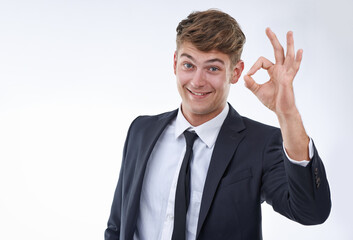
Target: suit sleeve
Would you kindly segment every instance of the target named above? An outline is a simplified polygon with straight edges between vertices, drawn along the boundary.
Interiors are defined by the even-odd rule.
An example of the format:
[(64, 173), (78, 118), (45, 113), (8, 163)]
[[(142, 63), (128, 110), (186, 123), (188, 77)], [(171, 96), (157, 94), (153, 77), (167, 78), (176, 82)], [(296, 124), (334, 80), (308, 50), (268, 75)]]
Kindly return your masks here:
[(302, 224), (307, 225), (321, 224), (328, 218), (331, 208), (330, 191), (323, 164), (314, 145), (314, 155), (309, 164), (305, 167), (299, 166), (290, 162), (287, 158), (282, 147), (282, 140), (280, 130), (277, 130), (270, 138), (263, 151), (263, 171), (261, 195), (263, 200), (272, 205), (274, 210), (287, 217)]
[(107, 228), (104, 235), (105, 239), (106, 240), (118, 240), (120, 235), (121, 215), (122, 195), (123, 167), (121, 167), (118, 183), (115, 191), (109, 219), (108, 218)]
[(105, 240), (120, 240), (121, 224), (122, 207), (122, 203), (124, 196), (123, 192), (124, 180), (124, 168), (126, 160), (126, 155), (128, 147), (129, 138), (133, 124), (136, 120), (135, 118), (135, 120), (131, 125), (128, 132), (127, 137), (125, 141), (123, 152), (122, 162), (120, 170), (119, 179), (116, 187), (112, 204), (111, 209), (110, 215), (108, 220), (107, 227), (104, 234)]

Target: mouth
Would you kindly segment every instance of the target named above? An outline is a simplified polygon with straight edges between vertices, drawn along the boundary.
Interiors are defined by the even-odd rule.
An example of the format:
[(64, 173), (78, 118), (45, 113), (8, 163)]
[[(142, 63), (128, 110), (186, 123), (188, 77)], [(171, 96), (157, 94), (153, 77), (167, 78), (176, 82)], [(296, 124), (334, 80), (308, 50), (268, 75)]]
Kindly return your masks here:
[(191, 94), (197, 96), (201, 96), (199, 97), (205, 96), (211, 93), (212, 92), (196, 92), (192, 91), (189, 89), (187, 89)]

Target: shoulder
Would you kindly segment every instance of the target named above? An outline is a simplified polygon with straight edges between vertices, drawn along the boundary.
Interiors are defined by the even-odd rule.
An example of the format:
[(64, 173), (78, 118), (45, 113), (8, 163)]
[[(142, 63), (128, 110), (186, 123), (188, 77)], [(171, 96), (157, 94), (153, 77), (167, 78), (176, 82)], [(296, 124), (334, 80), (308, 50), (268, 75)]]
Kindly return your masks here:
[(232, 129), (233, 128), (238, 130), (244, 130), (247, 132), (256, 132), (258, 136), (259, 135), (266, 134), (273, 132), (279, 131), (279, 128), (269, 125), (260, 122), (241, 115), (230, 105), (230, 109), (227, 117), (224, 124), (231, 125), (233, 125)]
[(259, 133), (263, 133), (277, 131), (279, 130), (279, 128), (269, 125), (260, 122), (241, 115), (229, 104), (230, 108), (229, 107), (229, 112), (225, 121), (224, 124), (230, 125), (234, 126), (231, 128), (239, 130), (244, 130), (248, 132), (252, 132), (254, 131)]
[(166, 120), (170, 120), (177, 116), (178, 109), (171, 111), (162, 113), (155, 115), (141, 115), (134, 119), (132, 122), (130, 127), (133, 128), (147, 128), (151, 125), (155, 124), (156, 122)]
[(242, 117), (245, 127), (246, 135), (249, 140), (260, 145), (266, 145), (270, 143), (275, 143), (279, 145), (277, 146), (281, 146), (282, 142), (282, 136), (280, 128), (265, 124), (246, 117)]
[(178, 110), (167, 112), (156, 115), (147, 115), (139, 116), (132, 121), (129, 128), (126, 139), (125, 144), (125, 148), (129, 148), (126, 146), (130, 146), (130, 143), (134, 143), (134, 145), (138, 144), (142, 145), (155, 139), (159, 134), (172, 119), (174, 119), (177, 114)]
[(154, 129), (158, 129), (162, 126), (164, 126), (170, 122), (170, 121), (176, 117), (178, 110), (178, 109), (175, 110), (155, 115), (143, 115), (139, 116), (133, 120), (130, 126), (129, 131), (129, 135), (133, 134), (134, 135), (142, 135), (148, 132), (150, 133)]
[(274, 126), (268, 125), (258, 121), (242, 116), (242, 119), (246, 128), (259, 130), (260, 131), (275, 131), (280, 129)]

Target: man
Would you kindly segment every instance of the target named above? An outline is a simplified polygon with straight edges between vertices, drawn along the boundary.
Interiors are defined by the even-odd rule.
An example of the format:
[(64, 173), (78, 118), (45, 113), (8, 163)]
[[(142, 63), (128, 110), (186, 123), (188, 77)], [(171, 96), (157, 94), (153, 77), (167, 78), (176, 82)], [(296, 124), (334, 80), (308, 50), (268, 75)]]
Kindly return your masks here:
[[(174, 70), (177, 80), (177, 87), (182, 100), (181, 107), (177, 110), (155, 116), (141, 116), (132, 123), (125, 143), (121, 170), (105, 235), (105, 240), (122, 239), (138, 239), (142, 240), (169, 239), (179, 240), (184, 239), (242, 239), (251, 240), (262, 239), (261, 226), (261, 203), (265, 201), (273, 206), (274, 210), (293, 220), (306, 225), (319, 224), (325, 221), (329, 214), (331, 206), (329, 188), (324, 168), (313, 143), (305, 132), (300, 115), (295, 104), (292, 83), (299, 68), (302, 57), (302, 50), (294, 52), (293, 32), (287, 33), (287, 50), (286, 55), (275, 35), (270, 29), (266, 29), (266, 33), (273, 46), (276, 62), (273, 63), (263, 57), (259, 58), (244, 78), (246, 86), (257, 96), (262, 103), (276, 114), (280, 125), (280, 129), (265, 125), (241, 116), (227, 102), (230, 85), (237, 82), (244, 68), (244, 63), (240, 59), (245, 37), (237, 23), (231, 16), (215, 9), (191, 14), (177, 26), (177, 47), (174, 57)], [(270, 77), (269, 81), (263, 84), (258, 84), (250, 77), (262, 68), (266, 69)]]

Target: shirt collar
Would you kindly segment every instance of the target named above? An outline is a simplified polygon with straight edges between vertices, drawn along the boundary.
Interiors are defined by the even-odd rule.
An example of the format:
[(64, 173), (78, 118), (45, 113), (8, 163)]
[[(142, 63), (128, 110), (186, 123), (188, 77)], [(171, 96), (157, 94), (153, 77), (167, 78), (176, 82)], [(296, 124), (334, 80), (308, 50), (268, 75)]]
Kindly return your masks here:
[(179, 109), (176, 120), (175, 135), (176, 140), (185, 130), (189, 129), (196, 132), (199, 138), (210, 148), (214, 145), (221, 127), (229, 111), (229, 107), (227, 103), (226, 105), (222, 111), (222, 112), (212, 119), (196, 127), (193, 126), (187, 121), (182, 113), (181, 108), (179, 108)]

